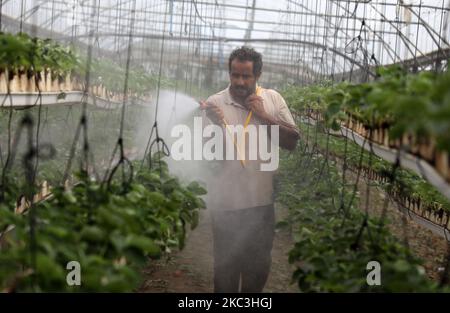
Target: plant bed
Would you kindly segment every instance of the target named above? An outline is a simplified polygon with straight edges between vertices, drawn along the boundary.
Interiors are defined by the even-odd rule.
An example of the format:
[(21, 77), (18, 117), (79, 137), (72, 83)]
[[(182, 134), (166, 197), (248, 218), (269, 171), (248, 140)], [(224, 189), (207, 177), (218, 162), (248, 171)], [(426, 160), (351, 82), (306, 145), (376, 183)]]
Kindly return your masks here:
[[(169, 175), (166, 164), (162, 161), (162, 167), (138, 172), (135, 181), (125, 187), (119, 182), (113, 182), (109, 187), (91, 180), (83, 174), (79, 175), (80, 183), (70, 189), (55, 186), (52, 190), (52, 197), (36, 204), (24, 215), (18, 215), (6, 206), (2, 205), (0, 209), (0, 228), (4, 229), (10, 225), (15, 225), (14, 231), (8, 233), (4, 250), (0, 255), (3, 266), (0, 270), (0, 285), (2, 290), (7, 292), (16, 291), (131, 291), (139, 286), (140, 271), (149, 258), (158, 258), (165, 253), (169, 253), (173, 247), (180, 248), (184, 247), (185, 227), (189, 224), (194, 228), (198, 220), (198, 210), (205, 206), (199, 196), (205, 193), (204, 189), (194, 183), (184, 187), (173, 177)], [(76, 261), (80, 263), (83, 273), (81, 286), (68, 286), (66, 282), (66, 264), (71, 261)], [(30, 239), (28, 217), (34, 211), (35, 219), (34, 251), (30, 251)], [(30, 253), (36, 262), (30, 261)]]

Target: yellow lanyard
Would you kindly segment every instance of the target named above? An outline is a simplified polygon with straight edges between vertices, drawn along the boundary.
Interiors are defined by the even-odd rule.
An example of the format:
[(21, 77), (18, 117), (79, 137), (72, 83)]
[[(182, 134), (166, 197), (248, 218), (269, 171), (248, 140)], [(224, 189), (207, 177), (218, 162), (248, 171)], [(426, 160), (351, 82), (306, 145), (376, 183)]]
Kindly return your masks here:
[[(228, 124), (224, 117), (223, 121), (224, 125), (233, 141), (234, 146), (236, 147), (237, 153), (239, 156), (241, 163), (242, 166), (245, 167), (245, 150), (244, 152), (244, 157), (242, 157), (242, 155), (238, 145), (237, 144), (231, 131)], [(245, 149), (245, 141), (246, 129), (250, 122), (252, 115), (252, 111), (250, 110), (246, 118), (244, 125), (243, 135), (244, 149)], [(255, 93), (259, 96), (261, 93), (262, 89), (259, 85), (258, 87), (257, 85)]]

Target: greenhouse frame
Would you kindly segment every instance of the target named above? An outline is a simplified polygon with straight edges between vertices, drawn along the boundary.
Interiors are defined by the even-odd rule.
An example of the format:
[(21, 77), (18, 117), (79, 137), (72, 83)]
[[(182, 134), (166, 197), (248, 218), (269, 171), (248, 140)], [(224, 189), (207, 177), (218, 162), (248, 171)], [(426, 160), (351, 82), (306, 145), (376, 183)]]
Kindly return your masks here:
[[(292, 293), (307, 292), (450, 292), (450, 75), (447, 64), (450, 57), (450, 0), (0, 0), (0, 292), (167, 292), (174, 293), (249, 292)], [(246, 247), (236, 248), (242, 256), (226, 266), (237, 275), (232, 289), (220, 289), (220, 258), (234, 255), (233, 236), (221, 242), (217, 224), (237, 231), (252, 226), (243, 219), (227, 226), (230, 216), (220, 221), (218, 216), (270, 206), (275, 217), (257, 227)], [(263, 158), (251, 159), (251, 126), (276, 126), (276, 131), (255, 130), (261, 151), (261, 133), (268, 138), (270, 157), (276, 157), (277, 170), (265, 176), (252, 167)], [(218, 127), (222, 141), (235, 147), (237, 160), (205, 158), (204, 131), (211, 123)], [(258, 266), (259, 250), (255, 248), (266, 236), (254, 234), (269, 224), (269, 266), (253, 275), (261, 288), (247, 285), (247, 273)], [(221, 141), (210, 153), (215, 156), (223, 153)], [(72, 267), (81, 269), (81, 275), (67, 276)], [(190, 137), (182, 146), (177, 139), (188, 132)], [(380, 266), (381, 278), (369, 271)], [(256, 56), (262, 56), (260, 73), (257, 68)], [(235, 135), (232, 126), (243, 126)], [(194, 135), (203, 129), (199, 141)]]

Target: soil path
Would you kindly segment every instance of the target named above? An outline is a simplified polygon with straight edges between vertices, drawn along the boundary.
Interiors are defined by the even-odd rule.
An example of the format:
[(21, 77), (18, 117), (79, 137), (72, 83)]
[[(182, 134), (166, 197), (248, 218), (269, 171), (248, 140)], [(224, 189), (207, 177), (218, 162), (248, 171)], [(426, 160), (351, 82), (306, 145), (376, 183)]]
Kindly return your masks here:
[[(185, 248), (181, 251), (172, 254), (172, 258), (161, 260), (149, 265), (144, 272), (144, 282), (139, 291), (142, 292), (170, 292), (209, 293), (213, 291), (213, 275), (212, 238), (211, 219), (209, 211), (203, 211), (200, 216), (200, 221), (198, 227), (189, 233), (187, 239)], [(292, 275), (294, 268), (288, 262), (288, 252), (292, 248), (293, 244), (288, 230), (283, 229), (276, 231), (272, 253), (272, 266), (270, 275), (267, 283), (264, 292), (298, 292), (298, 287), (294, 284), (290, 284)], [(277, 205), (276, 208), (276, 216), (277, 222), (286, 216), (286, 210)]]

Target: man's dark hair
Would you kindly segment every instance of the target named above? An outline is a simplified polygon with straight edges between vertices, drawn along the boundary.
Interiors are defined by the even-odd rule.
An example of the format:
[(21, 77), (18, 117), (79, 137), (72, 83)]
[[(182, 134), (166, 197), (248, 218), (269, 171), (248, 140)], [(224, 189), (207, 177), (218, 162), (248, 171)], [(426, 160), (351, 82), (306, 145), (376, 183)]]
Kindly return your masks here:
[(262, 55), (256, 51), (252, 48), (244, 46), (234, 50), (230, 55), (229, 60), (229, 71), (231, 71), (231, 64), (233, 60), (237, 58), (240, 61), (252, 61), (253, 63), (253, 73), (256, 77), (257, 76), (262, 72), (263, 61), (262, 63)]

